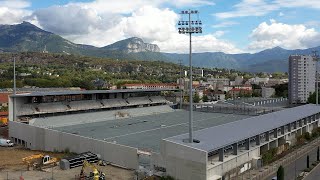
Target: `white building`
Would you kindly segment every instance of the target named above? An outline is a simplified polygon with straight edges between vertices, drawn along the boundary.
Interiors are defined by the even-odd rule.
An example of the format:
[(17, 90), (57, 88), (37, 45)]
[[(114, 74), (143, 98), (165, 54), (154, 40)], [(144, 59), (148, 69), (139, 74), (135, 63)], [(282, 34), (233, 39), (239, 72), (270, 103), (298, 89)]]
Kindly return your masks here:
[(293, 104), (306, 103), (309, 96), (309, 95), (315, 91), (315, 68), (316, 68), (314, 59), (312, 56), (298, 55), (293, 55), (289, 57), (289, 103)]

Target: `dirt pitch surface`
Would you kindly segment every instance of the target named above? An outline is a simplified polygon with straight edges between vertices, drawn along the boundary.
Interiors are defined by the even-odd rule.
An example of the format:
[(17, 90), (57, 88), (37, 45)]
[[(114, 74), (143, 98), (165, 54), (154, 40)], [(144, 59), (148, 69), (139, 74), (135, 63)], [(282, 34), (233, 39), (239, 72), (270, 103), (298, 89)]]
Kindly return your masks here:
[[(19, 147), (0, 147), (0, 180), (20, 180), (22, 176), (24, 180), (53, 180), (51, 179), (58, 180), (75, 180), (76, 175), (80, 175), (81, 167), (76, 168), (69, 170), (62, 170), (57, 166), (52, 168), (48, 168), (41, 171), (35, 170), (27, 171), (27, 166), (22, 163), (22, 158), (35, 154), (40, 154), (40, 153), (54, 157), (61, 158), (66, 155), (62, 153), (53, 153), (49, 152), (33, 151), (29, 150)], [(109, 165), (107, 166), (96, 166), (98, 169), (106, 174), (106, 180), (134, 180), (134, 171), (123, 169)], [(84, 171), (88, 174), (91, 170), (91, 169), (87, 169)]]

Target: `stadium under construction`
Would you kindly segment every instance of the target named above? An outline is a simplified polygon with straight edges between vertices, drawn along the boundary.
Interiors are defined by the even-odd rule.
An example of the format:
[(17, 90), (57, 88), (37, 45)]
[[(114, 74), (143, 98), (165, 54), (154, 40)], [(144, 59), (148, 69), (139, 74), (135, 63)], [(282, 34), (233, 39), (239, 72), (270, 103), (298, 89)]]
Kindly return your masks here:
[[(287, 99), (275, 99), (248, 101), (244, 103), (240, 102), (229, 102), (213, 104), (195, 104), (194, 111), (194, 143), (188, 143), (188, 113), (184, 110), (172, 108), (173, 104), (162, 95), (162, 91), (173, 91), (171, 90), (112, 90), (90, 91), (34, 92), (31, 93), (12, 95), (9, 101), (9, 136), (15, 142), (33, 150), (60, 151), (69, 150), (76, 153), (80, 153), (90, 151), (101, 155), (104, 160), (121, 167), (131, 169), (148, 171), (153, 174), (160, 175), (170, 175), (177, 179), (190, 180), (209, 180), (233, 177), (261, 164), (261, 154), (274, 147), (284, 148), (288, 145), (294, 144), (296, 140), (296, 135), (311, 131), (319, 126), (320, 108), (311, 104), (292, 108), (282, 108)], [(272, 108), (272, 102), (276, 108)]]

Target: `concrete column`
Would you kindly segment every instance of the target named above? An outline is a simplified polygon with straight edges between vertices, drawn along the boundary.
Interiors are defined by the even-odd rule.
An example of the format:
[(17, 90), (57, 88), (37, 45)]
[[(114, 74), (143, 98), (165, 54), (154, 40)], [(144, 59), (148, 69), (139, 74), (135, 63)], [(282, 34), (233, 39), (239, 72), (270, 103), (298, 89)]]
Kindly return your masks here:
[(250, 138), (246, 139), (245, 144), (245, 148), (246, 150), (250, 150), (250, 139), (248, 139)]
[(269, 132), (269, 131), (265, 133), (265, 141), (269, 141), (269, 134), (270, 136)]
[(261, 141), (260, 140), (260, 135), (257, 135), (256, 138), (256, 145), (260, 145)]
[(288, 132), (291, 132), (291, 123), (290, 123), (286, 126), (288, 126)]
[(219, 161), (223, 162), (224, 160), (224, 149), (222, 148), (220, 149), (219, 150)]
[(234, 155), (238, 155), (238, 143), (234, 143), (233, 146), (233, 153)]
[(302, 127), (302, 123), (303, 125), (301, 118), (299, 121), (299, 127)]
[(281, 134), (284, 135), (285, 133), (285, 126), (281, 126)]
[(274, 138), (277, 138), (278, 136), (278, 129), (276, 129), (278, 128), (274, 129)]

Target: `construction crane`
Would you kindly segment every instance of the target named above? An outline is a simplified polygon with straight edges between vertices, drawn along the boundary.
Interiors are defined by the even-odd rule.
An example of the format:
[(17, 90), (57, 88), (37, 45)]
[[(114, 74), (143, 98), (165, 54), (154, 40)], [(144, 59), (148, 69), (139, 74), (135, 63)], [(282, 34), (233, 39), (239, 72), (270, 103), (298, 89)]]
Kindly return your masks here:
[(28, 171), (30, 166), (31, 166), (36, 169), (41, 168), (45, 166), (53, 166), (57, 165), (58, 160), (57, 158), (53, 158), (48, 155), (40, 154), (36, 154), (23, 158), (22, 159), (23, 162), (28, 165)]
[[(97, 169), (94, 165), (89, 163), (88, 161), (84, 160), (83, 163), (82, 168), (80, 174), (80, 180), (105, 180), (105, 174)], [(92, 173), (91, 171), (89, 176), (87, 176), (85, 175), (84, 170), (86, 168), (90, 168), (92, 169)]]

